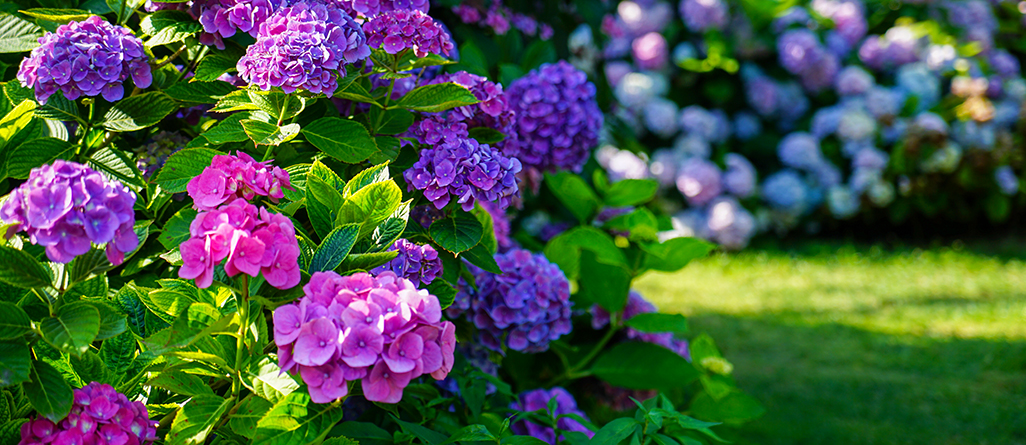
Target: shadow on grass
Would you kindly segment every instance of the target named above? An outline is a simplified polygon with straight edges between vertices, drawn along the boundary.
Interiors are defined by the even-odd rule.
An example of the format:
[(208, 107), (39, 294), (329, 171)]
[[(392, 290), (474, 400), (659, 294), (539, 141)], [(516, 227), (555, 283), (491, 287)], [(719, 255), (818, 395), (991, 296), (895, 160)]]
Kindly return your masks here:
[[(734, 365), (740, 387), (760, 400), (768, 410), (764, 417), (744, 426), (738, 444), (1026, 444), (1026, 341), (937, 338), (887, 335), (837, 324), (801, 325), (800, 316), (785, 313), (738, 317), (713, 314), (691, 316), (692, 332), (708, 331)], [(958, 304), (949, 300), (937, 303)]]

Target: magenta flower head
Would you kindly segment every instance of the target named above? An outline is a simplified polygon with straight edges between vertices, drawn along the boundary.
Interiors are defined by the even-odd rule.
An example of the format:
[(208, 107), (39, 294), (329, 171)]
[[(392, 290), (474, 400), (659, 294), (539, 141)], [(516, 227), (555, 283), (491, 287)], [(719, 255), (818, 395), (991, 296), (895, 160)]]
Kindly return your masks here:
[[(587, 420), (587, 415), (578, 408), (572, 395), (565, 389), (561, 387), (555, 387), (550, 390), (538, 389), (527, 391), (520, 394), (517, 400), (510, 405), (513, 410), (525, 412), (544, 411), (548, 409), (549, 402), (553, 399), (557, 401), (554, 416), (558, 416), (566, 414), (575, 414)], [(527, 420), (511, 423), (510, 430), (517, 435), (529, 435), (551, 444), (557, 444), (555, 432), (551, 427), (543, 426)], [(558, 428), (563, 431), (571, 431), (583, 433), (589, 437), (593, 437), (595, 433), (585, 427), (576, 420), (565, 417), (557, 421)]]
[(469, 136), (466, 123), (457, 122), (451, 117), (431, 116), (415, 125), (411, 131), (417, 139), (429, 147), (420, 151), (420, 159), (403, 174), (411, 190), (422, 190), (425, 196), (438, 209), (442, 209), (454, 199), (464, 211), (470, 211), (478, 200), (497, 202), (500, 208), (505, 209), (519, 193), (516, 175), (522, 168), (517, 158), (505, 156), (498, 150), (486, 144), (481, 144)]
[(515, 129), (516, 117), (510, 106), (501, 84), (492, 82), (484, 77), (461, 71), (456, 73), (441, 75), (426, 84), (432, 84), (452, 82), (467, 88), (481, 102), (477, 104), (455, 108), (446, 115), (454, 121), (466, 123), (468, 129), (483, 127), (493, 129), (505, 135), (504, 139), (496, 145), (506, 156), (514, 156), (519, 150), (519, 141)]
[(498, 275), (480, 269), (472, 265), (468, 266), (475, 279), (476, 290), (468, 285), (462, 285), (453, 305), (447, 309), (447, 314), (453, 318), (465, 314), (479, 330), (482, 344), (496, 351), (501, 351), (503, 341), (510, 349), (530, 353), (542, 352), (548, 349), (549, 342), (571, 332), (571, 303), (569, 299), (569, 283), (562, 271), (541, 254), (534, 254), (527, 250), (515, 248), (505, 253), (496, 255), (495, 259), (503, 273)]
[(109, 180), (99, 173), (84, 165), (57, 159), (53, 164), (33, 169), (27, 181), (12, 192), (0, 207), (0, 220), (15, 224), (13, 231), (26, 231), (32, 243), (44, 246), (48, 258), (53, 262), (68, 263), (77, 256), (88, 252), (92, 244), (106, 244), (106, 255), (113, 265), (124, 262), (124, 254), (135, 250), (140, 242), (133, 229), (135, 222), (134, 206), (137, 195), (118, 181)]
[(274, 204), (285, 195), (283, 189), (293, 190), (288, 173), (280, 168), (270, 166), (268, 162), (257, 162), (245, 152), (237, 152), (236, 156), (226, 155), (217, 155), (201, 174), (191, 179), (187, 185), (187, 192), (194, 201), (194, 207), (198, 210), (211, 210), (224, 203), (240, 198), (251, 200), (258, 196), (267, 196)]
[(298, 263), (300, 252), (293, 223), (290, 219), (280, 214), (269, 213), (265, 208), (259, 208), (238, 197), (232, 202), (215, 209), (200, 212), (190, 225), (190, 238), (180, 246), (183, 264), (179, 271), (179, 276), (186, 279), (195, 279), (197, 287), (206, 288), (212, 285), (214, 266), (224, 261), (224, 270), (228, 276), (235, 276), (241, 272), (254, 277), (262, 273), (268, 284), (279, 289), (288, 289), (297, 285), (301, 278)]
[(382, 48), (389, 54), (397, 54), (406, 50), (412, 50), (417, 57), (424, 57), (429, 54), (448, 55), (454, 47), (442, 25), (420, 10), (395, 10), (380, 14), (363, 24), (363, 30), (367, 36), (367, 43), (373, 48)]
[(370, 271), (376, 275), (389, 270), (403, 278), (410, 280), (416, 286), (429, 285), (434, 279), (442, 274), (442, 264), (437, 251), (431, 245), (419, 245), (404, 239), (398, 239), (387, 251), (398, 251), (397, 256), (387, 263)]
[(47, 33), (39, 39), (40, 46), (34, 49), (29, 56), (22, 61), (17, 77), (23, 86), (33, 88), (38, 102), (45, 104), (50, 96), (60, 90), (67, 99), (74, 100), (82, 96), (94, 97), (100, 95), (110, 102), (120, 100), (124, 95), (124, 81), (130, 78), (138, 88), (148, 88), (152, 82), (151, 69), (141, 40), (133, 35), (128, 29), (108, 23), (99, 16), (92, 16), (82, 22), (73, 22), (59, 26), (54, 33)]
[(343, 10), (331, 3), (303, 0), (280, 9), (259, 24), (259, 31), (256, 36), (257, 42), (250, 46), (237, 65), (240, 76), (247, 82), (264, 90), (279, 86), (286, 94), (302, 89), (315, 93), (322, 93), (331, 97), (337, 87), (337, 77), (346, 75), (345, 65), (367, 58), (371, 54), (364, 34), (358, 23)]
[(316, 403), (328, 403), (348, 394), (348, 382), (362, 379), (363, 392), (367, 400), (394, 404), (401, 400), (403, 389), (415, 378), (428, 373), (437, 380), (443, 380), (452, 369), (456, 341), (454, 324), (441, 320), (441, 308), (438, 299), (427, 291), (417, 289), (413, 282), (387, 271), (375, 275), (359, 273), (343, 277), (333, 272), (316, 272), (304, 289), (304, 295), (298, 302), (277, 308), (273, 313), (274, 339), (279, 349), (278, 358), (282, 369), (300, 376), (310, 389), (311, 399)]
[(415, 10), (427, 13), (430, 5), (428, 0), (335, 0), (348, 12), (355, 17), (357, 15), (365, 17), (373, 17), (379, 14), (399, 10)]
[(598, 142), (598, 135), (603, 125), (603, 115), (596, 102), (596, 88), (587, 78), (586, 74), (564, 61), (553, 64), (545, 64), (512, 83), (506, 94), (511, 108), (516, 114), (515, 132), (520, 136), (520, 151), (516, 156), (524, 166), (543, 171), (571, 170), (579, 172), (588, 158), (591, 150)]
[(192, 0), (189, 13), (202, 24), (205, 32), (216, 35), (218, 39), (232, 37), (238, 30), (256, 37), (261, 24), (268, 20), (271, 15), (286, 3), (282, 0)]
[(156, 438), (157, 421), (150, 421), (146, 406), (141, 402), (128, 400), (126, 396), (119, 393), (110, 385), (92, 382), (73, 392), (73, 404), (69, 415), (56, 424), (44, 418), (37, 418), (22, 425), (20, 444), (41, 444), (52, 443), (57, 445), (66, 444), (143, 444), (153, 442)]

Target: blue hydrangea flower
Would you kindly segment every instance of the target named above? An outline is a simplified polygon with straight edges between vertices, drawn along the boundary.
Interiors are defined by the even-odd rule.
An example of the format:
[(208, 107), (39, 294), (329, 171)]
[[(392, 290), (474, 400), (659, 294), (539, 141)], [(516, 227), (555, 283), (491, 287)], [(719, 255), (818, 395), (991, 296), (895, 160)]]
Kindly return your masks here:
[(784, 169), (768, 177), (762, 185), (762, 195), (771, 208), (791, 214), (801, 214), (806, 211), (811, 197), (810, 191), (808, 186), (797, 171), (789, 169)]
[(793, 168), (810, 170), (819, 164), (823, 162), (823, 156), (817, 139), (810, 134), (805, 132), (794, 132), (784, 137), (780, 142), (778, 146), (778, 155), (782, 163), (787, 166)]
[(1006, 165), (997, 168), (994, 173), (995, 182), (997, 183), (1002, 193), (1011, 196), (1019, 192), (1019, 181), (1012, 168)]
[(754, 193), (757, 179), (756, 178), (757, 173), (753, 165), (742, 155), (735, 153), (727, 153), (724, 158), (726, 169), (722, 179), (724, 189), (729, 193), (741, 198), (746, 198)]
[(736, 114), (733, 121), (734, 135), (741, 140), (749, 140), (761, 134), (762, 130), (762, 122), (755, 114), (748, 112), (741, 112)]
[(388, 250), (398, 252), (397, 256), (389, 262), (370, 271), (374, 275), (389, 271), (394, 272), (399, 277), (408, 279), (418, 287), (430, 284), (436, 278), (442, 274), (442, 264), (437, 251), (430, 245), (419, 245), (404, 239), (397, 239)]

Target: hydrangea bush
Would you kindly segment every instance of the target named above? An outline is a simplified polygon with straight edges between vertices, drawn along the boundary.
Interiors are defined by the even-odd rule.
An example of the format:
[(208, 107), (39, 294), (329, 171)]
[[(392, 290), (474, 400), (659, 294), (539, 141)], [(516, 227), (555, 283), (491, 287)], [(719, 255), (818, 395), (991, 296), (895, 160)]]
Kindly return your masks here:
[[(660, 313), (631, 290), (633, 280), (649, 271), (675, 271), (715, 248), (697, 237), (660, 237), (660, 226), (671, 219), (654, 203), (661, 183), (628, 169), (614, 182), (593, 173), (604, 124), (595, 80), (558, 56), (561, 30), (499, 3), (432, 4), (424, 0), (192, 0), (185, 2), (71, 2), (63, 9), (27, 4), (20, 11), (0, 13), (0, 47), (8, 67), (0, 101), (0, 444), (425, 444), (462, 443), (530, 444), (711, 443), (730, 431), (721, 422), (739, 423), (760, 415), (762, 408), (734, 385), (730, 365), (706, 336), (689, 336), (683, 316)], [(740, 158), (723, 174), (706, 160), (679, 186), (723, 213), (741, 208), (710, 191), (709, 177), (730, 177), (721, 188), (753, 196), (752, 166)], [(749, 222), (716, 216), (724, 243), (734, 243)], [(695, 110), (695, 131), (721, 135), (715, 116)]]
[[(912, 227), (927, 219), (944, 218), (961, 228), (967, 223), (1002, 223), (1025, 208), (1026, 197), (1018, 190), (1023, 167), (1020, 125), (1026, 88), (1019, 65), (1024, 54), (1017, 43), (1025, 15), (1005, 1), (937, 1), (811, 0), (779, 5), (772, 2), (732, 2), (721, 0), (625, 0), (611, 3), (606, 10), (568, 18), (580, 26), (567, 39), (571, 62), (596, 78), (611, 123), (600, 144), (623, 154), (597, 159), (613, 183), (629, 170), (634, 178), (655, 178), (662, 184), (663, 210), (674, 215), (671, 227), (660, 227), (669, 237), (685, 233), (723, 242), (725, 229), (739, 237), (738, 249), (757, 233), (829, 229), (852, 231), (868, 226)], [(756, 221), (743, 232), (714, 222), (716, 197), (737, 201), (730, 219)], [(738, 169), (745, 163), (758, 169)]]

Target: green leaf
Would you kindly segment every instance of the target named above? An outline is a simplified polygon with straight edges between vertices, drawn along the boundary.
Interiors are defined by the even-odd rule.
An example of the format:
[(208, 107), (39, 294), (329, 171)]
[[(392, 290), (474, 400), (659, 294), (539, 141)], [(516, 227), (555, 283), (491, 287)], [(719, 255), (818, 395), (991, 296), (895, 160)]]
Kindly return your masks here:
[(256, 113), (250, 112), (238, 112), (229, 116), (213, 127), (202, 133), (201, 136), (212, 145), (220, 145), (233, 142), (242, 142), (250, 139), (246, 132), (241, 123), (242, 120), (250, 119)]
[(655, 333), (669, 332), (682, 334), (686, 332), (688, 328), (686, 318), (679, 314), (645, 313), (636, 315), (625, 321), (626, 325), (640, 332)]
[(469, 129), (469, 135), (480, 143), (483, 144), (495, 144), (504, 140), (506, 136), (502, 133), (494, 129), (487, 127), (477, 127)]
[(304, 128), (302, 132), (308, 142), (332, 157), (346, 163), (355, 164), (366, 160), (372, 155), (379, 151), (374, 139), (368, 132), (366, 128), (354, 121), (335, 117), (326, 117), (316, 120)]
[(371, 108), (369, 115), (369, 122), (373, 124), (373, 133), (384, 135), (397, 135), (406, 132), (414, 122), (414, 117), (412, 113), (406, 110), (396, 108), (385, 110), (378, 108)]
[(442, 444), (461, 442), (474, 442), (485, 441), (494, 442), (497, 438), (483, 425), (476, 424), (472, 425), (469, 425), (461, 429), (452, 435), (446, 440)]
[(352, 223), (361, 223), (359, 237), (361, 238), (369, 234), (380, 224), (392, 215), (402, 204), (402, 193), (398, 186), (393, 180), (389, 179), (388, 181), (375, 183), (362, 188), (346, 199), (339, 210), (335, 223), (337, 225)]
[(438, 298), (440, 305), (443, 310), (449, 307), (453, 302), (457, 294), (457, 290), (443, 280), (443, 279), (437, 278), (425, 287), (433, 295)]
[(152, 386), (163, 388), (168, 390), (173, 393), (192, 397), (206, 395), (214, 395), (209, 384), (199, 377), (186, 373), (173, 371), (171, 372), (164, 372), (149, 380), (146, 384)]
[(733, 423), (743, 423), (758, 418), (766, 411), (757, 400), (739, 390), (735, 390), (719, 400), (714, 399), (709, 393), (703, 392), (696, 396), (689, 406), (690, 413), (697, 417), (701, 418)]
[(336, 227), (328, 234), (321, 243), (310, 262), (309, 273), (332, 270), (339, 266), (351, 250), (355, 244), (359, 234), (360, 226), (357, 222)]
[(251, 89), (246, 91), (250, 101), (256, 109), (264, 111), (270, 115), (276, 122), (283, 122), (296, 116), (302, 112), (305, 108), (307, 99), (297, 94), (287, 94), (279, 90), (264, 91)]
[(325, 445), (359, 445), (358, 441), (344, 437), (333, 437), (325, 440), (322, 444)]
[(393, 243), (401, 237), (406, 228), (409, 217), (410, 205), (412, 201), (406, 201), (399, 206), (387, 219), (376, 227), (371, 235), (371, 246), (367, 252), (377, 252), (382, 251), (391, 247)]
[(655, 216), (651, 211), (644, 207), (639, 207), (626, 214), (620, 215), (606, 222), (602, 227), (608, 230), (617, 230), (629, 232), (631, 240), (650, 242), (658, 241), (658, 222)]
[(200, 61), (195, 70), (195, 74), (194, 78), (199, 81), (212, 81), (216, 80), (222, 75), (228, 72), (236, 71), (238, 57), (234, 58), (221, 54), (209, 54)]
[(145, 188), (147, 184), (143, 181), (142, 176), (137, 168), (135, 159), (129, 158), (125, 151), (117, 149), (113, 146), (109, 146), (96, 152), (91, 155), (88, 164), (91, 167), (109, 174), (129, 186), (134, 188), (137, 192)]
[(169, 157), (155, 179), (156, 183), (169, 193), (180, 193), (186, 191), (186, 184), (193, 178), (200, 175), (206, 167), (210, 166), (214, 157), (223, 153), (210, 149), (202, 148), (182, 149)]
[(17, 305), (5, 302), (0, 302), (0, 340), (14, 339), (18, 338), (31, 331), (31, 320), (26, 312)]
[(306, 206), (308, 215), (315, 232), (323, 238), (327, 236), (334, 228), (338, 213), (344, 202), (342, 196), (335, 186), (335, 180), (341, 181), (334, 173), (320, 162), (316, 161), (308, 174), (306, 184)]
[[(32, 122), (34, 114), (35, 102), (30, 99), (26, 99), (0, 119), (0, 153), (3, 153), (5, 148), (14, 141), (16, 136)], [(4, 157), (9, 158), (6, 154)]]
[(344, 187), (342, 191), (342, 196), (347, 199), (366, 186), (376, 183), (388, 181), (391, 178), (387, 164), (382, 164), (370, 167), (362, 171), (352, 178)]
[(265, 354), (250, 364), (244, 375), (243, 383), (258, 396), (272, 403), (278, 402), (299, 388), (299, 383), (287, 373), (283, 373), (276, 360)]
[(466, 88), (454, 83), (441, 83), (418, 87), (408, 93), (399, 100), (398, 106), (414, 111), (427, 112), (442, 112), (456, 107), (476, 104), (480, 101)]
[(57, 369), (45, 362), (36, 360), (32, 362), (30, 376), (30, 380), (24, 384), (25, 394), (33, 408), (41, 415), (54, 422), (58, 422), (69, 414), (73, 403), (73, 393), (71, 388)]
[(316, 404), (311, 401), (309, 395), (301, 391), (297, 391), (289, 394), (276, 403), (269, 413), (258, 422), (254, 435), (253, 445), (305, 445), (315, 443), (323, 439), (331, 429), (343, 416), (342, 408), (331, 404), (324, 405)]
[(79, 121), (79, 107), (77, 102), (69, 100), (64, 97), (62, 92), (58, 91), (53, 95), (49, 97), (46, 104), (37, 106), (35, 112), (35, 116), (46, 119), (62, 121)]
[(640, 426), (637, 420), (630, 418), (618, 418), (606, 424), (596, 433), (592, 439), (592, 443), (597, 444), (606, 444), (613, 445), (618, 444), (630, 435)]
[(251, 119), (243, 119), (241, 124), (249, 138), (259, 145), (269, 145), (276, 146), (290, 141), (296, 137), (300, 131), (300, 125), (295, 123), (282, 126)]
[(244, 400), (237, 410), (229, 418), (228, 424), (234, 432), (247, 438), (252, 439), (258, 422), (272, 408), (273, 404), (261, 397), (250, 396)]
[(32, 169), (42, 165), (50, 164), (56, 159), (70, 159), (74, 153), (74, 145), (69, 142), (60, 139), (49, 137), (44, 137), (27, 141), (18, 145), (9, 151), (6, 163), (6, 175), (13, 178), (26, 179)]
[(34, 8), (18, 11), (21, 13), (30, 17), (62, 24), (72, 21), (82, 21), (94, 15), (88, 11), (77, 9)]
[(636, 206), (650, 201), (655, 195), (658, 190), (658, 184), (655, 180), (639, 179), (623, 179), (612, 184), (605, 194), (605, 202), (607, 206), (616, 207)]
[(29, 51), (39, 46), (38, 39), (42, 36), (44, 32), (42, 28), (30, 22), (9, 14), (0, 14), (0, 53), (16, 53)]
[[(217, 80), (208, 82), (195, 81), (193, 82), (181, 82), (174, 85), (165, 91), (167, 95), (176, 100), (189, 104), (213, 104), (217, 102), (226, 95), (238, 90), (238, 88), (227, 82)], [(207, 131), (201, 134), (207, 137)], [(171, 11), (159, 11), (162, 12), (173, 12)]]
[(338, 80), (338, 86), (332, 97), (343, 99), (347, 99), (356, 102), (372, 104), (380, 108), (382, 106), (377, 103), (362, 82), (360, 73), (355, 70), (350, 70), (347, 76)]
[(499, 274), (503, 273), (494, 258), (493, 255), (483, 243), (479, 243), (469, 250), (463, 253), (462, 257), (474, 265), (479, 267), (484, 270), (492, 273)]
[(356, 269), (368, 271), (383, 264), (387, 263), (393, 259), (398, 255), (398, 251), (387, 251), (385, 252), (379, 252), (359, 254), (349, 254), (346, 258), (336, 270), (345, 271), (358, 270)]
[(115, 337), (103, 341), (98, 355), (111, 371), (111, 373), (121, 379), (124, 379), (126, 373), (130, 367), (136, 354), (137, 346), (137, 341), (131, 332), (126, 332)]
[(422, 440), (425, 444), (432, 445), (439, 445), (449, 439), (444, 435), (418, 424), (407, 422), (396, 418), (395, 420), (404, 431)]
[(90, 351), (80, 357), (71, 356), (69, 360), (72, 370), (85, 382), (97, 382), (111, 384), (114, 377), (97, 353)]
[(387, 431), (372, 423), (355, 421), (346, 421), (333, 428), (330, 435), (339, 435), (359, 440), (367, 439), (371, 443), (378, 443), (383, 440), (387, 443), (391, 443), (393, 439), (393, 435)]
[(700, 374), (689, 362), (679, 355), (661, 346), (644, 342), (625, 342), (617, 345), (600, 355), (590, 370), (592, 374), (612, 385), (632, 389), (650, 389), (669, 390), (682, 387), (697, 379)]
[(498, 249), (497, 239), (495, 235), (494, 222), (492, 215), (478, 202), (472, 212), (481, 223), (483, 228), (483, 235), (480, 243), (492, 254), (496, 253)]
[(371, 156), (367, 161), (373, 164), (380, 164), (394, 162), (397, 158), (402, 148), (400, 139), (396, 137), (383, 135), (379, 135), (374, 137), (377, 146), (379, 151)]
[(42, 320), (39, 324), (40, 333), (45, 340), (59, 350), (69, 354), (80, 355), (86, 352), (99, 333), (100, 323), (100, 316), (98, 310), (92, 305), (82, 302), (64, 304), (58, 310), (55, 317), (49, 317)]
[(189, 239), (191, 237), (190, 230), (190, 226), (192, 222), (199, 213), (191, 207), (184, 207), (170, 218), (161, 231), (157, 239), (166, 249), (173, 250)]
[(705, 257), (713, 250), (714, 245), (705, 241), (696, 238), (680, 237), (667, 240), (657, 244), (643, 244), (642, 249), (648, 254), (644, 259), (642, 267), (646, 269), (669, 272), (677, 271), (685, 266), (692, 260)]
[(23, 339), (16, 339), (14, 340), (4, 340), (0, 341), (0, 387), (13, 385), (29, 381), (30, 377), (31, 362), (30, 349)]
[(219, 421), (221, 416), (231, 407), (232, 402), (215, 395), (203, 395), (194, 397), (184, 405), (175, 417), (167, 437), (167, 443), (173, 445), (194, 445), (203, 444), (214, 426)]
[(479, 243), (483, 235), (483, 225), (474, 216), (463, 212), (456, 212), (453, 216), (437, 220), (430, 225), (429, 232), (433, 240), (446, 250), (457, 254), (467, 251)]
[(217, 308), (210, 304), (196, 302), (181, 311), (173, 323), (167, 339), (167, 347), (171, 348), (188, 346), (210, 333), (222, 330), (232, 322), (233, 317), (229, 315), (223, 316)]
[(171, 113), (179, 109), (178, 103), (164, 92), (151, 92), (125, 98), (114, 103), (104, 116), (103, 120), (100, 124), (105, 128), (111, 131), (122, 132), (135, 131), (154, 125)]
[(0, 282), (11, 286), (26, 289), (46, 287), (51, 285), (52, 279), (49, 271), (40, 263), (26, 252), (7, 246), (0, 246)]
[(203, 30), (203, 26), (185, 11), (169, 10), (161, 10), (148, 15), (140, 21), (140, 27), (143, 32), (151, 36), (144, 45), (149, 48), (182, 41)]
[[(91, 305), (96, 308), (100, 316), (100, 326), (95, 340), (104, 340), (119, 335), (128, 329), (125, 315), (121, 313), (111, 305), (101, 300), (87, 300), (86, 303)], [(103, 298), (107, 297), (104, 292)]]
[(581, 226), (570, 230), (561, 234), (549, 241), (544, 250), (546, 257), (552, 262), (558, 265), (568, 278), (575, 279), (580, 275), (580, 259), (582, 249), (594, 252), (596, 261), (600, 263), (626, 267), (627, 260), (624, 254), (616, 245), (611, 237), (604, 232), (593, 227)]
[(625, 266), (605, 264), (597, 261), (595, 253), (582, 249), (581, 256), (577, 298), (586, 304), (598, 304), (609, 312), (617, 312), (623, 309), (627, 302), (632, 276)]
[(589, 185), (580, 177), (570, 172), (561, 172), (556, 174), (545, 174), (545, 181), (551, 191), (567, 208), (581, 223), (589, 221), (598, 209), (601, 203)]

